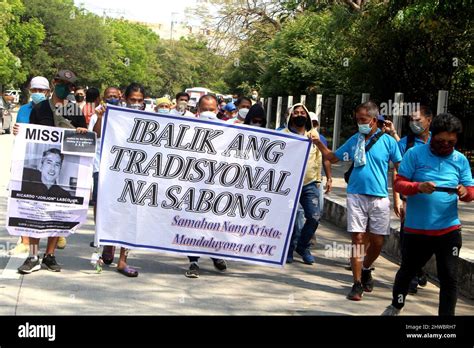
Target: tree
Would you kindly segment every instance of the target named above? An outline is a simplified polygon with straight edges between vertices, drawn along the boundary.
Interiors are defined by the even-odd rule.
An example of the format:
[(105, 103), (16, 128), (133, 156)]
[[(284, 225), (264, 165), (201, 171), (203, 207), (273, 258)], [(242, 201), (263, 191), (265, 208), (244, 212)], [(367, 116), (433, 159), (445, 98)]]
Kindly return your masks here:
[(21, 17), (26, 11), (25, 7), (20, 0), (0, 0), (0, 7), (2, 11), (0, 13), (0, 85), (8, 83), (14, 85), (21, 83), (26, 79), (28, 72), (30, 59), (45, 37), (45, 32), (41, 23), (36, 19), (21, 22)]
[(199, 86), (207, 87), (218, 92), (224, 93), (227, 87), (222, 78), (224, 74), (225, 59), (209, 50), (206, 41), (192, 38), (182, 38), (178, 41), (164, 41), (158, 48), (158, 55), (160, 63), (164, 72), (163, 76), (164, 80), (164, 84), (161, 93), (173, 95), (187, 88)]
[(164, 72), (160, 64), (156, 52), (162, 43), (157, 35), (144, 25), (123, 20), (111, 19), (107, 21), (107, 30), (110, 31), (111, 37), (108, 46), (110, 50), (110, 57), (106, 59), (109, 65), (109, 69), (110, 73), (103, 82), (109, 85), (125, 86), (133, 82), (138, 82), (143, 84), (149, 94), (155, 95), (162, 89), (164, 81)]

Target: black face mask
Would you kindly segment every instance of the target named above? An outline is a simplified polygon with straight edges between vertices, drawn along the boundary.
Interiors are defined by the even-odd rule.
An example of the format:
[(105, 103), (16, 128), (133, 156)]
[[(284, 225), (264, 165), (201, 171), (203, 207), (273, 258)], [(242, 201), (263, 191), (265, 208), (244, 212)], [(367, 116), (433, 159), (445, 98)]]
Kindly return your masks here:
[(454, 146), (449, 145), (445, 145), (444, 142), (440, 142), (433, 139), (432, 139), (430, 143), (430, 147), (432, 151), (435, 155), (444, 157), (448, 156), (452, 154), (454, 150)]
[(75, 95), (75, 98), (76, 102), (80, 103), (84, 101), (85, 97), (80, 95)]
[(293, 117), (293, 122), (297, 127), (301, 127), (305, 126), (307, 118), (303, 116)]

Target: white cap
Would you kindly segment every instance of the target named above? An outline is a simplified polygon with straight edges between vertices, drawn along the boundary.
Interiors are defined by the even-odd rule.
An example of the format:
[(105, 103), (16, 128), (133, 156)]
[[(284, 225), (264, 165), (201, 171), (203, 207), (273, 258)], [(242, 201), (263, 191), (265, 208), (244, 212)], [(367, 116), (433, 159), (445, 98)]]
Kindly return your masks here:
[(30, 89), (37, 89), (50, 90), (50, 87), (49, 82), (46, 78), (41, 76), (37, 76), (32, 79), (30, 85)]
[(317, 115), (315, 115), (317, 114), (313, 112), (309, 112), (310, 117), (311, 121), (317, 121), (319, 124), (319, 120)]

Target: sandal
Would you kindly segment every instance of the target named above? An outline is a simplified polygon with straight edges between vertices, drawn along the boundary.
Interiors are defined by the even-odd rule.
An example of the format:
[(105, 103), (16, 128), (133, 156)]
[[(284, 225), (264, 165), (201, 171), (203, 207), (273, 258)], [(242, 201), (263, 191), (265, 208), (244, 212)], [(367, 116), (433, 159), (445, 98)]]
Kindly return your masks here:
[(128, 266), (127, 266), (123, 269), (117, 269), (118, 272), (128, 277), (137, 277), (138, 275), (138, 271)]
[(114, 258), (115, 251), (115, 247), (113, 246), (104, 246), (102, 254), (102, 259), (104, 263), (104, 264), (109, 265), (113, 262)]

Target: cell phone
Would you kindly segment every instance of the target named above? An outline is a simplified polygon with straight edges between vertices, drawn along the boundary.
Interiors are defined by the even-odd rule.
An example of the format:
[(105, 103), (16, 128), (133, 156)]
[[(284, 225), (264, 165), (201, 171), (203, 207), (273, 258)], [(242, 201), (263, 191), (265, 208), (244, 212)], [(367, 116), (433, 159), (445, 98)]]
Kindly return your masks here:
[(457, 193), (457, 188), (443, 187), (435, 187), (435, 191), (442, 192), (453, 193)]

